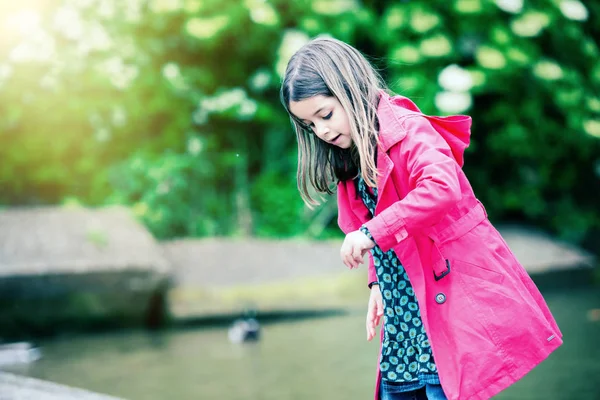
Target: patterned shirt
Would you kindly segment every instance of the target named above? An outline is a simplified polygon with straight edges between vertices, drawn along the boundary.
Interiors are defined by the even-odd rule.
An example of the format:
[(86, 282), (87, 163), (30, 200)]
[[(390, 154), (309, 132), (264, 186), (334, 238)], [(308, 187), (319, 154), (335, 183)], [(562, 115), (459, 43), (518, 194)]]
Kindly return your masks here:
[[(401, 383), (406, 387), (406, 391), (418, 389), (426, 383), (433, 384), (439, 384), (439, 380), (429, 341), (422, 322), (417, 300), (407, 274), (393, 249), (384, 252), (376, 245), (371, 251), (383, 300), (384, 313), (383, 318), (384, 335), (381, 354), (379, 362), (383, 380), (395, 383)], [(363, 179), (359, 176), (356, 182), (358, 192), (372, 217), (375, 213), (375, 209), (377, 198), (377, 188), (373, 188), (372, 194)], [(373, 237), (364, 225), (360, 230), (373, 241)]]

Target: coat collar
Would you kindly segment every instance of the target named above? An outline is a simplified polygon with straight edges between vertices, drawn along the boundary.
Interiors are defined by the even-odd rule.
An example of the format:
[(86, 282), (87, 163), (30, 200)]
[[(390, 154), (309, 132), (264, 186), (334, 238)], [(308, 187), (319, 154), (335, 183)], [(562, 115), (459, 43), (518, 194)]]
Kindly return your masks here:
[(421, 114), (419, 108), (408, 98), (401, 96), (391, 96), (382, 89), (380, 92), (380, 98), (377, 110), (377, 114), (379, 123), (379, 149), (386, 153), (392, 146), (404, 139), (406, 132), (402, 127), (400, 121), (401, 117), (411, 114)]
[(387, 153), (390, 148), (404, 139), (407, 134), (400, 121), (402, 117), (411, 114), (421, 114), (420, 110), (412, 101), (405, 97), (401, 96), (396, 96), (392, 97), (381, 89), (377, 113), (379, 124), (379, 141), (377, 159), (378, 170), (377, 185), (380, 195), (379, 194), (376, 210), (377, 215), (380, 211), (380, 200), (383, 194), (388, 192), (386, 185), (394, 166), (393, 162), (390, 158)]

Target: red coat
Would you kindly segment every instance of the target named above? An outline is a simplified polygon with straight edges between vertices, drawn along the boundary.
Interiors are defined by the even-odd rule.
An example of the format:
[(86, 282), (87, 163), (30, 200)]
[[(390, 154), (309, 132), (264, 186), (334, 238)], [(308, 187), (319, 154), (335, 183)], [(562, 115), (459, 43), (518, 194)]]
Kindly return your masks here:
[[(424, 326), (429, 337), (442, 386), (449, 400), (488, 399), (520, 379), (562, 344), (562, 335), (540, 292), (487, 217), (484, 207), (476, 198), (462, 168), (464, 151), (469, 142), (471, 119), (466, 116), (434, 117), (423, 115), (411, 101), (401, 96), (391, 97), (382, 93), (378, 111), (380, 127), (380, 143), (377, 159), (379, 175), (377, 180), (378, 196), (375, 217), (369, 221), (368, 212), (351, 181), (341, 182), (338, 186), (339, 227), (346, 233), (357, 230), (364, 222), (383, 252), (393, 249), (403, 264), (416, 294)], [(377, 280), (372, 258), (370, 256), (369, 281)], [(378, 370), (375, 396), (377, 400), (381, 375)]]

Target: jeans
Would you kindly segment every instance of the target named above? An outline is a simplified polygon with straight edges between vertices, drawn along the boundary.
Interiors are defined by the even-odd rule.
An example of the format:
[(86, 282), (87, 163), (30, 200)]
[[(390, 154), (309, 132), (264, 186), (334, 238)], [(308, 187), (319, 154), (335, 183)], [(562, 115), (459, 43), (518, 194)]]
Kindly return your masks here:
[(382, 380), (380, 388), (380, 400), (447, 400), (440, 384), (425, 384), (425, 386), (414, 390), (406, 391), (401, 391), (402, 387), (387, 383), (388, 382)]

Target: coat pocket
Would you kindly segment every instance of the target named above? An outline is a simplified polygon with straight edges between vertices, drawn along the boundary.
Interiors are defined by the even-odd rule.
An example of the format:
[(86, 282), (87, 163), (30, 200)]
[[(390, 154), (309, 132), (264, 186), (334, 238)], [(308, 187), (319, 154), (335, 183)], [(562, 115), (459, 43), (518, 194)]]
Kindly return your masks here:
[(458, 274), (464, 274), (474, 278), (480, 279), (488, 282), (492, 282), (497, 284), (501, 284), (504, 279), (504, 275), (501, 273), (481, 265), (477, 265), (472, 263), (460, 260), (455, 260), (450, 261), (453, 267), (453, 272), (456, 272)]

